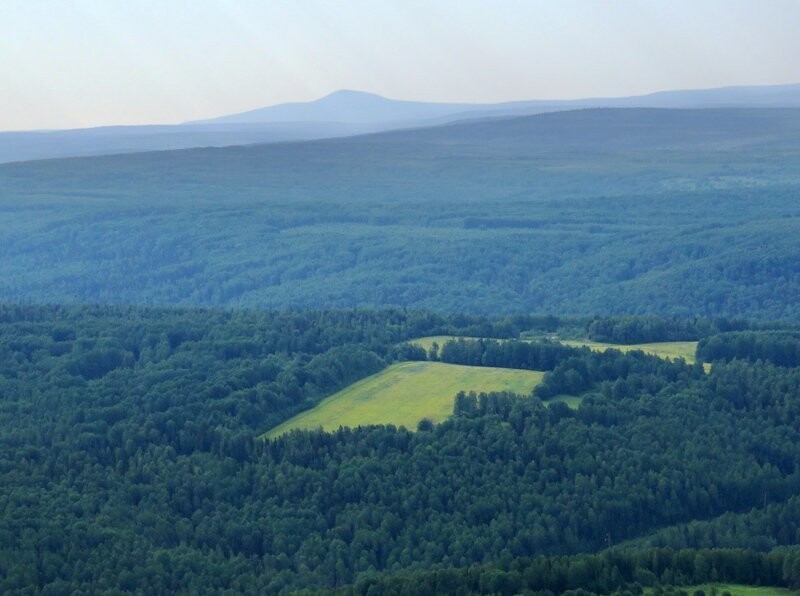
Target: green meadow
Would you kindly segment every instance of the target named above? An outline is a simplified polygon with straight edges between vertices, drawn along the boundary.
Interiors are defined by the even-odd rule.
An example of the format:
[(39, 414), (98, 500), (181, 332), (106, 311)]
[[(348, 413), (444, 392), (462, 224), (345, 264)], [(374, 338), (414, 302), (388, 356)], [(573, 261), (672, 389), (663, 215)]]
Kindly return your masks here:
[(443, 421), (452, 414), (455, 396), (460, 390), (477, 392), (502, 391), (529, 394), (541, 380), (544, 373), (535, 371), (455, 365), (436, 362), (405, 362), (395, 364), (380, 372), (355, 383), (327, 398), (310, 410), (303, 412), (265, 433), (263, 438), (273, 438), (295, 429), (313, 429), (321, 427), (329, 432), (342, 426), (349, 427), (373, 424), (393, 424), (414, 430), (420, 421), (427, 418), (435, 422)]

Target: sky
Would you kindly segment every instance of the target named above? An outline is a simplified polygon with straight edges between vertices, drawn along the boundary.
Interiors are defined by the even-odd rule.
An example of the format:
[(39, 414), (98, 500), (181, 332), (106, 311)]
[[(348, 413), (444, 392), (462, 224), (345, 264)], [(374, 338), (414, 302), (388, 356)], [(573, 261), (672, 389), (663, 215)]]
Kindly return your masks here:
[(494, 102), (529, 99), (562, 99), (637, 95), (662, 90), (800, 82), (800, 0), (551, 0), (363, 0), (0, 0), (0, 130), (58, 129), (123, 124), (174, 123), (223, 115), (290, 101), (309, 101), (340, 89), (364, 90), (397, 99), (452, 102)]

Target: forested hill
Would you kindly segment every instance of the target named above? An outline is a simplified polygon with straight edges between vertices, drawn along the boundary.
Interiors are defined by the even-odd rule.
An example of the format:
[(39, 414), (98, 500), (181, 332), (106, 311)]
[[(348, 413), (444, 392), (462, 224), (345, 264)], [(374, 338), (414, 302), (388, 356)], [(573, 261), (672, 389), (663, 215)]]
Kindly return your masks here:
[(779, 319), (799, 316), (800, 263), (795, 244), (800, 231), (800, 109), (722, 109), (692, 110), (610, 109), (577, 111), (470, 123), (337, 140), (32, 162), (0, 166), (0, 240), (5, 258), (0, 261), (0, 300), (25, 302), (280, 307), (412, 306), (444, 311), (483, 313), (523, 312), (671, 314)]
[[(0, 306), (0, 594), (107, 593), (273, 594), (355, 585), (355, 593), (497, 593), (584, 588), (602, 594), (645, 586), (731, 581), (800, 588), (799, 550), (765, 552), (798, 544), (800, 481), (800, 369), (766, 362), (761, 358), (794, 337), (794, 354), (800, 341), (789, 333), (746, 332), (758, 341), (740, 343), (729, 333), (718, 334), (717, 346), (736, 345), (740, 352), (728, 363), (723, 355), (706, 374), (702, 366), (620, 351), (593, 352), (546, 342), (457, 342), (443, 346), (443, 360), (546, 369), (544, 384), (558, 393), (578, 389), (584, 398), (575, 409), (528, 394), (453, 395), (453, 417), (437, 425), (421, 424), (414, 430), (388, 425), (323, 431), (294, 431), (270, 442), (256, 438), (267, 428), (374, 370), (423, 351), (400, 341), (433, 333), (480, 334), (509, 337), (559, 326), (559, 320), (520, 317), (493, 319), (391, 310), (288, 313), (232, 310)], [(743, 552), (645, 550), (617, 554), (604, 549), (635, 538), (647, 545), (686, 548), (747, 547)], [(416, 587), (448, 580), (437, 589)]]
[(564, 111), (521, 117), (500, 118), (461, 122), (444, 126), (353, 137), (351, 143), (369, 143), (376, 139), (380, 144), (392, 140), (399, 143), (472, 144), (484, 147), (496, 143), (523, 152), (570, 150), (580, 149), (609, 151), (631, 149), (641, 150), (676, 149), (718, 150), (764, 146), (800, 149), (800, 110), (795, 108), (779, 109), (671, 109), (649, 108), (599, 108)]

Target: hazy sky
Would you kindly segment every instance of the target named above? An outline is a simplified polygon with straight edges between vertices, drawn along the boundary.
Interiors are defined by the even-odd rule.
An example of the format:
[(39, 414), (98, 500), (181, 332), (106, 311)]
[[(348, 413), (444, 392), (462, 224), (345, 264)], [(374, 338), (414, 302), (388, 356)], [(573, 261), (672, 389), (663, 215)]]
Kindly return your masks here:
[(632, 95), (668, 89), (800, 82), (800, 0), (523, 1), (519, 0), (386, 1), (286, 0), (0, 0), (0, 130), (80, 127), (113, 124), (170, 123), (216, 116), (288, 101), (307, 101), (341, 88), (365, 90), (400, 99), (485, 102), (526, 99)]

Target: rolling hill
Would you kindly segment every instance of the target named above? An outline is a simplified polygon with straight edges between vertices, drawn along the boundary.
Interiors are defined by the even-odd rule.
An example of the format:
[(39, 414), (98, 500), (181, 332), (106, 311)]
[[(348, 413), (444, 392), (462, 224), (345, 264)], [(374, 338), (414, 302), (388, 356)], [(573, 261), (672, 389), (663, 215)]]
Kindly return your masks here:
[(148, 126), (113, 126), (84, 129), (45, 131), (0, 132), (0, 163), (83, 156), (131, 153), (182, 149), (198, 147), (214, 147), (305, 140), (354, 135), (376, 131), (376, 126), (341, 123), (299, 123), (214, 124), (156, 125)]
[(800, 264), (796, 249), (800, 220), (796, 199), (800, 184), (800, 109), (712, 109), (702, 110), (598, 109), (472, 122), (340, 139), (227, 148), (187, 150), (9, 164), (0, 167), (0, 239), (6, 254), (0, 265), (0, 300), (314, 308), (388, 305), (474, 312), (644, 313), (781, 318), (800, 315), (794, 296), (800, 292)]

